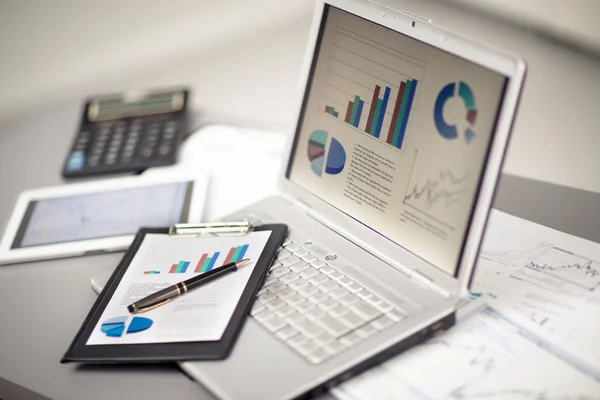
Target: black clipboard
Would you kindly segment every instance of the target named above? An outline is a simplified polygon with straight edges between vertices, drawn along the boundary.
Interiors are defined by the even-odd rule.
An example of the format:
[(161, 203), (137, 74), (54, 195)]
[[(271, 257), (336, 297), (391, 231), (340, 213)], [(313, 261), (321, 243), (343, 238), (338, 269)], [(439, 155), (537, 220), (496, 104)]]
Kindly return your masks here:
[[(248, 223), (216, 223), (197, 225), (179, 224), (172, 228), (143, 228), (137, 234), (132, 244), (120, 262), (87, 316), (70, 346), (62, 358), (61, 363), (70, 362), (92, 364), (121, 363), (155, 363), (175, 361), (208, 360), (221, 360), (227, 358), (232, 349), (245, 321), (256, 296), (280, 246), (285, 238), (287, 226), (283, 224), (272, 224), (253, 227)], [(251, 231), (271, 231), (271, 234), (244, 289), (220, 341), (160, 343), (105, 345), (86, 345), (89, 338), (141, 245), (146, 234), (153, 233), (160, 234), (199, 235), (207, 232), (222, 234), (250, 232)]]

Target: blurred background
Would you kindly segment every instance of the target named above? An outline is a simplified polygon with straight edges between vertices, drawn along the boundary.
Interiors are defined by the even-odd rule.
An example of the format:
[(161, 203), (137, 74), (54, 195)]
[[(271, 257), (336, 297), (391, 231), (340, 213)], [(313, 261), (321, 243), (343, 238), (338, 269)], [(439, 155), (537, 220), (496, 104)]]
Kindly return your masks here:
[[(128, 89), (186, 85), (193, 89), (192, 109), (202, 112), (202, 122), (219, 122), (289, 133), (294, 127), (299, 98), (298, 82), (313, 9), (313, 0), (169, 0), (114, 0), (92, 1), (0, 0), (0, 145), (12, 142), (2, 139), (3, 132), (37, 114), (57, 110), (64, 104), (81, 103), (86, 96)], [(507, 173), (600, 193), (600, 0), (377, 0), (393, 7), (426, 16), (436, 23), (520, 55), (528, 62), (528, 74), (505, 168)]]

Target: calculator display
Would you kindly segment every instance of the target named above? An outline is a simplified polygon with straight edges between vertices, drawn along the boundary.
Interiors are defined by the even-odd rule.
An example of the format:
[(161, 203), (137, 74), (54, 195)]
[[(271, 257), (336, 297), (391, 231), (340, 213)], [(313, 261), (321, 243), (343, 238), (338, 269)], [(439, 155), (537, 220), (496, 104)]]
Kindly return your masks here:
[(134, 92), (130, 92), (123, 95), (103, 98), (90, 101), (87, 114), (89, 121), (94, 122), (133, 117), (181, 111), (184, 105), (185, 99), (185, 92), (155, 92), (146, 94)]

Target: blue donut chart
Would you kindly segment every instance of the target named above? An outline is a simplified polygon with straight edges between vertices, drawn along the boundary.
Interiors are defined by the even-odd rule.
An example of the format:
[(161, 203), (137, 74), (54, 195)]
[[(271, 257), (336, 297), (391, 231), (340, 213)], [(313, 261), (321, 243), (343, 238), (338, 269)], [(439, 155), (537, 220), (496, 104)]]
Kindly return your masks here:
[[(448, 124), (444, 119), (443, 112), (446, 101), (457, 94), (463, 99), (467, 112), (465, 117), (471, 127), (474, 125), (477, 117), (477, 110), (475, 106), (475, 101), (472, 90), (466, 83), (461, 81), (459, 85), (458, 93), (456, 93), (456, 83), (450, 83), (443, 87), (436, 98), (433, 115), (435, 124), (438, 131), (441, 136), (448, 140), (456, 139), (459, 135), (456, 126)], [(466, 142), (469, 143), (476, 137), (475, 133), (472, 129), (467, 128), (464, 133)]]

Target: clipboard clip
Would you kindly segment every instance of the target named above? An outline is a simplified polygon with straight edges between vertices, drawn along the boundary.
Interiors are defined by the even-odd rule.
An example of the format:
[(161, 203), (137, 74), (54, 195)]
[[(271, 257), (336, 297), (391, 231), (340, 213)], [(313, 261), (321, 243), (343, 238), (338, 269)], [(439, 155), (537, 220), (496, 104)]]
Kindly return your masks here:
[(197, 236), (205, 234), (244, 234), (252, 231), (253, 225), (247, 221), (240, 221), (238, 222), (217, 222), (197, 224), (186, 224), (188, 223), (177, 224), (169, 229), (169, 235), (193, 236)]

